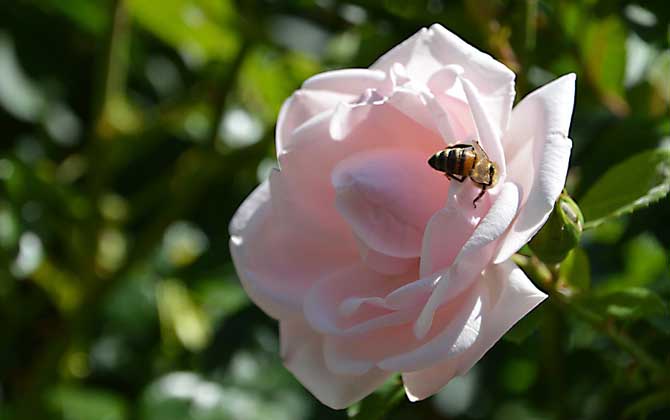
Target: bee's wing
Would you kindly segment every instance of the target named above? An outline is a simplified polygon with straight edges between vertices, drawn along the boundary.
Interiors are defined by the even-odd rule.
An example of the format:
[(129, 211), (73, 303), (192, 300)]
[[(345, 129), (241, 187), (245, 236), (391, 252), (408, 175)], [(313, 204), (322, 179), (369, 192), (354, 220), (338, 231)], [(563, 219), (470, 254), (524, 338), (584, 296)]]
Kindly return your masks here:
[(478, 156), (481, 156), (481, 159), (478, 160), (485, 162), (489, 162), (490, 160), (487, 154), (481, 146), (478, 140), (474, 140), (472, 145), (473, 145)]

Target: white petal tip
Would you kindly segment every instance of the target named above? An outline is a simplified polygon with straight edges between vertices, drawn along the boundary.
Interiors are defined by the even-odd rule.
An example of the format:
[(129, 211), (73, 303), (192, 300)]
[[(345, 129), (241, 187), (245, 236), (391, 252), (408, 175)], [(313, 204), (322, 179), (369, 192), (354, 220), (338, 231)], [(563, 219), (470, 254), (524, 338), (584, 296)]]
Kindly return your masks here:
[(404, 388), (405, 392), (405, 393), (409, 401), (413, 403), (421, 400), (423, 399), (411, 393), (411, 391), (406, 387)]
[(496, 265), (500, 264), (506, 261), (511, 257), (506, 254), (500, 254), (493, 260), (493, 264)]

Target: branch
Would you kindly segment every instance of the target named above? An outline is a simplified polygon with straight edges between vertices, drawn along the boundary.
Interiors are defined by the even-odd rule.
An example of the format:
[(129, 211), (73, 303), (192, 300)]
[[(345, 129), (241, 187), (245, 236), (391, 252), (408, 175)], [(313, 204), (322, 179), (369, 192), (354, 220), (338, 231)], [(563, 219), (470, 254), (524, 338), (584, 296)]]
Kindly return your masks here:
[(514, 260), (538, 286), (550, 296), (552, 302), (567, 313), (573, 314), (605, 335), (620, 348), (628, 353), (638, 362), (640, 366), (648, 370), (654, 382), (664, 382), (665, 378), (662, 372), (666, 371), (665, 366), (640, 346), (622, 330), (616, 328), (615, 324), (605, 317), (582, 305), (560, 291), (555, 286), (558, 279), (556, 270), (552, 270), (535, 257), (528, 257), (520, 255), (514, 255)]

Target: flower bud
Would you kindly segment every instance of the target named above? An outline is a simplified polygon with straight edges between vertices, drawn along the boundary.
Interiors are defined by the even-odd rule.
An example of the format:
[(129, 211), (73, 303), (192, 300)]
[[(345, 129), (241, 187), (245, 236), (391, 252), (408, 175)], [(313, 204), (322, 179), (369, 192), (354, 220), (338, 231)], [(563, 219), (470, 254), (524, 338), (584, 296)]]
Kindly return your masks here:
[(577, 246), (581, 237), (584, 221), (583, 216), (579, 207), (571, 197), (564, 190), (557, 199), (553, 210), (546, 223), (543, 227), (529, 243), (530, 247), (537, 257), (544, 262), (550, 264), (556, 264), (564, 260), (570, 250)]

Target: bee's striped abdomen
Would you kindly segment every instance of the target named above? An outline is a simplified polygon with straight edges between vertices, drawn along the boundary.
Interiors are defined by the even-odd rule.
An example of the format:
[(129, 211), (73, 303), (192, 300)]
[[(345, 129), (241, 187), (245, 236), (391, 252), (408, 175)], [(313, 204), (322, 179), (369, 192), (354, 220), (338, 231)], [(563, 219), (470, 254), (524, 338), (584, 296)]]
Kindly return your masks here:
[(477, 160), (477, 155), (471, 146), (463, 145), (458, 146), (451, 146), (438, 152), (429, 159), (429, 165), (435, 169), (443, 172), (448, 175), (469, 176)]
[(448, 150), (446, 169), (445, 173), (463, 176), (468, 176), (474, 165), (476, 157), (472, 150), (467, 148), (453, 148)]
[(460, 169), (461, 171), (460, 173), (464, 175), (469, 176), (469, 175), (474, 167), (477, 160), (477, 156), (473, 150), (468, 150), (463, 152), (463, 156), (461, 160), (462, 165)]
[(456, 172), (456, 168), (460, 159), (459, 153), (463, 149), (448, 149), (447, 154), (447, 158), (446, 173), (451, 174), (457, 174), (460, 172)]

